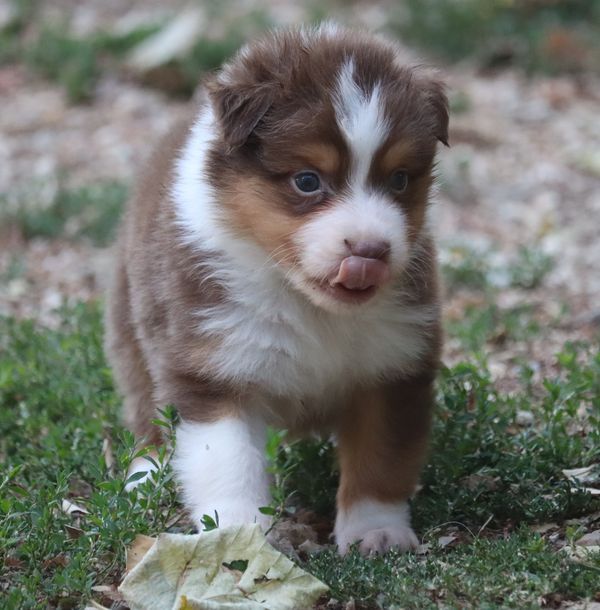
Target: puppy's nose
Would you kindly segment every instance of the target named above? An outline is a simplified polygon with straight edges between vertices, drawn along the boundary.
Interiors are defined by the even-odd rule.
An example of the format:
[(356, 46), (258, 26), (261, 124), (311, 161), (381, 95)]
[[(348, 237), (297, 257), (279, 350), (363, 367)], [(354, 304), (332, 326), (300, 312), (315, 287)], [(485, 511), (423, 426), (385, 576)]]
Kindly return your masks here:
[(349, 248), (352, 255), (368, 259), (386, 260), (389, 256), (390, 248), (390, 242), (383, 240), (362, 240), (354, 242), (348, 240), (344, 240), (345, 244)]

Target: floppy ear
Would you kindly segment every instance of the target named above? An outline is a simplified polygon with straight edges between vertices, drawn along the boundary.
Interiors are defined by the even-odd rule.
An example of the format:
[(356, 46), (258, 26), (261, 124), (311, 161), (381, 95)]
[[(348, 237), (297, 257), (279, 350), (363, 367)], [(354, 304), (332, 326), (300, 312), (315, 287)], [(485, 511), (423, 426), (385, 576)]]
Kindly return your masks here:
[(243, 83), (223, 83), (218, 78), (207, 84), (209, 95), (217, 116), (222, 132), (224, 140), (230, 152), (243, 145), (272, 105), (275, 95), (275, 87), (270, 83), (247, 84)]
[(435, 126), (435, 137), (446, 146), (449, 146), (448, 139), (449, 109), (447, 96), (445, 92), (445, 87), (444, 83), (436, 79), (430, 79), (426, 88), (429, 105), (434, 115), (436, 123)]

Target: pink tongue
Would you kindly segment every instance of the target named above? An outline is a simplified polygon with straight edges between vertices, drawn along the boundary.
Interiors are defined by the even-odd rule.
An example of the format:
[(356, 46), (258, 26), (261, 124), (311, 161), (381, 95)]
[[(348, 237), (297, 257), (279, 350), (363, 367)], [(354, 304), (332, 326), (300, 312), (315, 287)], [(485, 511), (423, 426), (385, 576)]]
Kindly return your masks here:
[(373, 286), (380, 286), (388, 280), (389, 276), (389, 270), (388, 265), (381, 260), (356, 256), (351, 256), (344, 259), (341, 264), (337, 276), (332, 280), (332, 284), (340, 284), (346, 288), (352, 290), (363, 290)]

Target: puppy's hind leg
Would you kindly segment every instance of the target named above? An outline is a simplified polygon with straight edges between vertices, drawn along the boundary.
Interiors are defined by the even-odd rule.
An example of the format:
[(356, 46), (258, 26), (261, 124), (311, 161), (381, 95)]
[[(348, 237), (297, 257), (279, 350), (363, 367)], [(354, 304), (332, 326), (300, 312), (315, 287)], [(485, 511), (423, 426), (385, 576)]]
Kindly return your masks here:
[[(145, 359), (134, 330), (131, 318), (128, 283), (125, 269), (121, 266), (116, 270), (108, 297), (105, 319), (105, 351), (112, 368), (113, 374), (117, 387), (123, 398), (123, 417), (125, 424), (135, 435), (137, 448), (152, 445), (159, 446), (163, 441), (160, 429), (151, 423), (158, 413), (153, 395), (153, 383), (145, 363)], [(138, 472), (147, 472), (146, 476), (131, 483), (126, 487), (130, 489), (141, 483), (156, 466), (144, 457), (137, 457), (131, 463), (127, 478)], [(156, 464), (158, 457), (154, 450), (149, 453)]]

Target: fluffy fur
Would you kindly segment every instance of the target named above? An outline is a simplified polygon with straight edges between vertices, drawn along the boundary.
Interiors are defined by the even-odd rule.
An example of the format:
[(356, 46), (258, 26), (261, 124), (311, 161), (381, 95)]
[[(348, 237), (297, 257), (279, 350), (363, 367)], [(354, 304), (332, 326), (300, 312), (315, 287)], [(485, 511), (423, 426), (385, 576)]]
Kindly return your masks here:
[(410, 512), (407, 502), (391, 503), (383, 503), (367, 499), (355, 503), (346, 510), (341, 510), (336, 521), (335, 536), (340, 552), (346, 553), (350, 545), (358, 540), (361, 541), (359, 547), (363, 552), (382, 552), (392, 546), (404, 551), (417, 546), (418, 541), (410, 526)]
[[(269, 501), (263, 453), (265, 425), (282, 426), (297, 434), (313, 431), (337, 435), (341, 473), (336, 534), (342, 552), (359, 539), (365, 552), (414, 546), (406, 502), (414, 490), (426, 452), (440, 341), (435, 251), (426, 221), (436, 141), (447, 142), (447, 104), (441, 83), (421, 69), (403, 65), (394, 45), (369, 35), (329, 26), (274, 33), (248, 46), (207, 83), (207, 97), (189, 120), (173, 131), (152, 158), (125, 217), (118, 244), (116, 272), (108, 300), (106, 346), (125, 404), (126, 421), (143, 443), (160, 443), (160, 435), (151, 422), (157, 407), (174, 403), (181, 415), (174, 466), (193, 520), (200, 526), (203, 515), (218, 513), (221, 524), (264, 521), (258, 508)], [(297, 178), (307, 171), (319, 188), (301, 191)]]
[(270, 505), (269, 486), (264, 449), (266, 439), (264, 423), (258, 418), (224, 418), (212, 423), (183, 422), (177, 430), (177, 446), (173, 466), (184, 488), (184, 500), (191, 509), (191, 515), (195, 523), (200, 523), (204, 515), (214, 516), (216, 510), (220, 526), (257, 522), (266, 525), (268, 521), (258, 508)]

